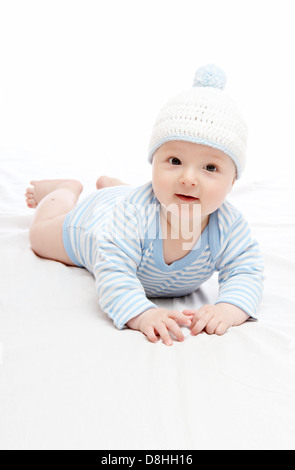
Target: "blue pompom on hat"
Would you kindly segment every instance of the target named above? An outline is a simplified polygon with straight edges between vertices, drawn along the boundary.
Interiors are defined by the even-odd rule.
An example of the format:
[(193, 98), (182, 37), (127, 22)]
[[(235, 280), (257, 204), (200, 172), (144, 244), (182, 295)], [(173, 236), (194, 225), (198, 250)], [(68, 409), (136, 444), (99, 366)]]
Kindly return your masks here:
[(222, 69), (213, 64), (209, 64), (202, 67), (197, 70), (193, 82), (193, 86), (200, 87), (210, 87), (217, 88), (223, 90), (225, 87), (227, 79), (226, 75)]
[(227, 154), (234, 161), (237, 171), (237, 178), (239, 178), (245, 166), (246, 161), (247, 127), (241, 114), (235, 102), (224, 91), (227, 79), (224, 71), (215, 65), (209, 64), (198, 69), (195, 75), (192, 88), (183, 92), (170, 100), (161, 110), (154, 125), (149, 146), (149, 162), (152, 162), (155, 151), (166, 142), (174, 140), (182, 140), (209, 146), (220, 150)]

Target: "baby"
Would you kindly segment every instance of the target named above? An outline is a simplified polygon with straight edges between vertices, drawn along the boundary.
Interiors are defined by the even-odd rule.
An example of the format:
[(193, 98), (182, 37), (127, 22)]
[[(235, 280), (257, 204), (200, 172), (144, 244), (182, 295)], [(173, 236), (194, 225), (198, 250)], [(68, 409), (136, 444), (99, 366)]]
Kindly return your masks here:
[[(226, 77), (220, 68), (210, 65), (197, 70), (193, 87), (170, 100), (160, 112), (153, 129), (149, 151), (149, 160), (152, 164), (152, 181), (135, 189), (113, 178), (101, 177), (96, 182), (97, 191), (77, 204), (83, 186), (77, 180), (52, 180), (32, 181), (26, 194), (28, 206), (36, 209), (30, 232), (30, 240), (33, 251), (41, 257), (58, 261), (70, 266), (84, 267), (93, 273), (101, 307), (119, 329), (126, 327), (141, 331), (152, 342), (157, 342), (160, 337), (165, 345), (173, 345), (173, 339), (184, 341), (181, 325), (189, 327), (193, 336), (203, 331), (212, 334), (223, 335), (230, 327), (241, 325), (250, 317), (257, 318), (257, 309), (262, 296), (263, 284), (263, 261), (257, 242), (253, 240), (247, 223), (240, 212), (225, 199), (236, 179), (240, 177), (245, 165), (247, 130), (237, 106), (224, 91)], [(219, 295), (214, 304), (204, 306), (197, 310), (177, 311), (158, 307), (149, 298), (183, 296), (197, 289), (218, 270)]]

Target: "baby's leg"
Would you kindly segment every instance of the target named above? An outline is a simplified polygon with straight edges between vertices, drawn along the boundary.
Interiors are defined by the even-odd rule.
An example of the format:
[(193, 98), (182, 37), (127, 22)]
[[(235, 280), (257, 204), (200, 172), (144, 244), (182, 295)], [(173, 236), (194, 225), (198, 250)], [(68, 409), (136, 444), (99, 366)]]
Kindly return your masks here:
[(101, 176), (97, 179), (96, 183), (96, 187), (98, 190), (101, 189), (108, 187), (116, 186), (127, 185), (127, 184), (116, 178), (114, 178), (106, 176)]
[(35, 214), (30, 231), (30, 240), (33, 251), (40, 257), (59, 261), (67, 265), (75, 265), (68, 256), (63, 245), (62, 232), (63, 223), (66, 215), (75, 205), (83, 188), (81, 182), (74, 180), (43, 180), (41, 181), (31, 181), (33, 188), (28, 188), (26, 193), (27, 205), (32, 208), (36, 208)]

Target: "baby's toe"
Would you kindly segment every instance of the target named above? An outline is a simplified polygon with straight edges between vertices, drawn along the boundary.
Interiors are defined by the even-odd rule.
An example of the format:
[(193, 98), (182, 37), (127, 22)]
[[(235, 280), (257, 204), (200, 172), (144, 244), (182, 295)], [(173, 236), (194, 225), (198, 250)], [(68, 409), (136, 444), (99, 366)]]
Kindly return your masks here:
[(27, 188), (26, 191), (25, 196), (33, 196), (33, 188)]
[(28, 196), (26, 199), (26, 204), (27, 202), (28, 207), (32, 208), (36, 208), (37, 206), (36, 200), (32, 197)]

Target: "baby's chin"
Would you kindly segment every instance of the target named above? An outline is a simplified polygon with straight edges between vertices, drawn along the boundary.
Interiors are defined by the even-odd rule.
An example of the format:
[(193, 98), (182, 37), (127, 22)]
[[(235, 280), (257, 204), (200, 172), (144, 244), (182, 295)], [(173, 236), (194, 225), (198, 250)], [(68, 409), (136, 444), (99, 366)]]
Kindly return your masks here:
[(187, 204), (177, 205), (169, 205), (161, 204), (161, 211), (167, 219), (176, 223), (177, 221), (181, 224), (186, 224), (186, 223), (191, 225), (191, 222), (194, 222), (196, 224), (196, 228), (201, 226), (202, 222), (204, 218), (201, 209), (201, 205), (191, 205)]

